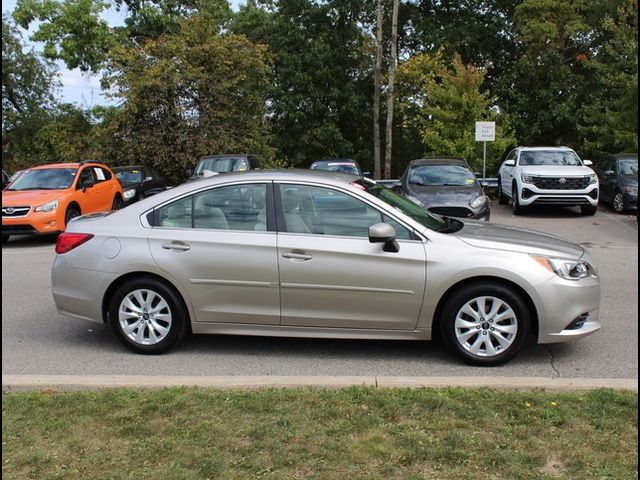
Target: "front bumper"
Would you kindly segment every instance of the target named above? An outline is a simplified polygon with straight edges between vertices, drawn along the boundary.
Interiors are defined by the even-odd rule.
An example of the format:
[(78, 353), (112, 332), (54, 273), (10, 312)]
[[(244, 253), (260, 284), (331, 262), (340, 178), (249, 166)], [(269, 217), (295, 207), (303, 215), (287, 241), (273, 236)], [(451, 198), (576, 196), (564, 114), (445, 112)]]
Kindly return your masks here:
[(557, 205), (576, 206), (580, 205), (593, 206), (597, 206), (598, 202), (598, 184), (589, 185), (585, 190), (559, 190), (541, 189), (532, 184), (527, 183), (522, 185), (519, 191), (519, 202), (521, 206), (540, 205)]
[(559, 343), (581, 338), (596, 332), (602, 327), (599, 321), (600, 295), (600, 283), (598, 277), (590, 277), (576, 281), (565, 280), (557, 276), (536, 287), (529, 293), (534, 300), (538, 314), (538, 343)]
[(12, 217), (2, 216), (2, 235), (20, 235), (39, 234), (58, 233), (64, 230), (64, 219), (60, 215), (57, 210), (52, 212), (36, 212), (32, 209), (27, 215), (18, 217)]
[(623, 195), (623, 202), (625, 210), (637, 210), (637, 194), (633, 194), (625, 192)]

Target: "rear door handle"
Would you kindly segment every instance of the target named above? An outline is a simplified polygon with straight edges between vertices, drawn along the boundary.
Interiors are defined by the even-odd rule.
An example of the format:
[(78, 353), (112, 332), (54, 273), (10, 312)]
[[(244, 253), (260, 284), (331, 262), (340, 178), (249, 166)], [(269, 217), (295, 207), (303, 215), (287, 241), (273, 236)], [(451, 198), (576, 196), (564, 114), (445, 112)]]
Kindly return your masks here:
[(171, 242), (170, 243), (166, 243), (162, 245), (162, 248), (166, 250), (186, 251), (190, 250), (191, 246), (183, 243), (179, 243)]
[(307, 261), (305, 260), (310, 260), (313, 258), (312, 255), (301, 253), (287, 252), (282, 254), (282, 257), (285, 258), (291, 259), (302, 260)]

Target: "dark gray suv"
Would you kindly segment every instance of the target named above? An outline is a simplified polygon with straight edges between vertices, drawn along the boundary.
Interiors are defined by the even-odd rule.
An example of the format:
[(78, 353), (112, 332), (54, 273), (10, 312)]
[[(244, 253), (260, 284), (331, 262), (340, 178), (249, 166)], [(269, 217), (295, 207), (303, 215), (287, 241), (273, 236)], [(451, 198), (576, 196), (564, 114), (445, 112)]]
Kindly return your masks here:
[(599, 178), (600, 190), (600, 199), (605, 202), (611, 204), (614, 210), (618, 213), (622, 213), (629, 210), (637, 210), (638, 168), (638, 157), (637, 153), (624, 153), (622, 154), (610, 155), (596, 162), (595, 171)]

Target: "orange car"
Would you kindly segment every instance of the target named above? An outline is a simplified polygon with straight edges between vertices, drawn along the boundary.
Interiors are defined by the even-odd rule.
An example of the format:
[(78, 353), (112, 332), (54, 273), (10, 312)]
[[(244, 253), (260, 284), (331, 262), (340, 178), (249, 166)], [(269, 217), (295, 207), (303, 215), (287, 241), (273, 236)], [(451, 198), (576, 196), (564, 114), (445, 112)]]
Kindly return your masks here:
[(110, 169), (102, 164), (88, 161), (76, 163), (45, 164), (26, 169), (2, 193), (2, 241), (5, 242), (12, 235), (52, 233), (64, 231), (69, 220), (77, 216), (99, 211), (106, 211), (122, 208), (124, 192), (122, 186)]

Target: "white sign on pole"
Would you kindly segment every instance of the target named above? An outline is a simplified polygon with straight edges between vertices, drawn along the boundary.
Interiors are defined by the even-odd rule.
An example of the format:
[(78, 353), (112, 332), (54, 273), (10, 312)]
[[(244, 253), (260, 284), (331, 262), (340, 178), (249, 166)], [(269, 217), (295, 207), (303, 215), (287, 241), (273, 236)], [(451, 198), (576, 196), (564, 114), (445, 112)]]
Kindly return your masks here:
[(495, 122), (485, 121), (481, 122), (479, 121), (475, 123), (475, 141), (495, 141)]

